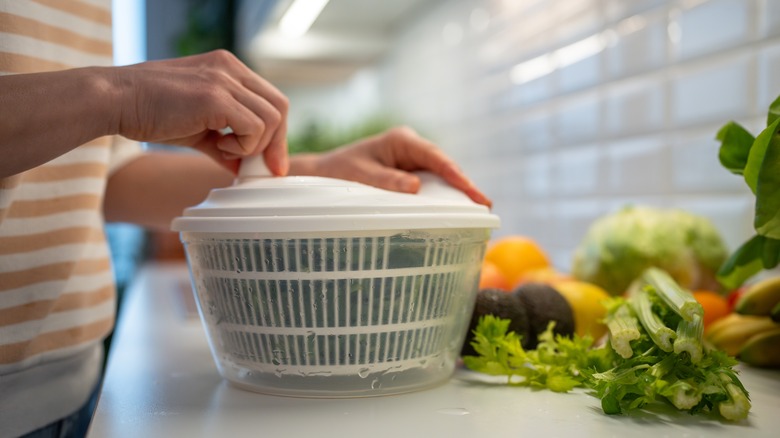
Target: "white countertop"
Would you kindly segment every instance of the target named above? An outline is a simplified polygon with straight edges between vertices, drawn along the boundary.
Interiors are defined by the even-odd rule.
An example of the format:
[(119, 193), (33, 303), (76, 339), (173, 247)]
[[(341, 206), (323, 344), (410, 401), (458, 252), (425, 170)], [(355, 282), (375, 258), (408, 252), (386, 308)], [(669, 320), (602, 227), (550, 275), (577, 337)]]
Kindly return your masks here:
[(598, 399), (580, 391), (563, 394), (495, 384), (478, 374), (460, 368), (447, 384), (432, 389), (403, 395), (353, 399), (311, 399), (270, 396), (235, 388), (221, 378), (212, 359), (201, 323), (196, 314), (186, 265), (146, 265), (129, 289), (117, 324), (103, 389), (89, 433), (89, 437), (158, 437), (241, 436), (296, 437), (316, 436), (361, 437), (491, 438), (524, 436), (581, 437), (767, 437), (780, 435), (780, 371), (742, 368), (741, 378), (750, 393), (753, 405), (749, 419), (738, 424), (723, 422), (701, 415), (693, 416), (671, 410), (635, 413), (624, 416), (608, 416), (602, 413)]

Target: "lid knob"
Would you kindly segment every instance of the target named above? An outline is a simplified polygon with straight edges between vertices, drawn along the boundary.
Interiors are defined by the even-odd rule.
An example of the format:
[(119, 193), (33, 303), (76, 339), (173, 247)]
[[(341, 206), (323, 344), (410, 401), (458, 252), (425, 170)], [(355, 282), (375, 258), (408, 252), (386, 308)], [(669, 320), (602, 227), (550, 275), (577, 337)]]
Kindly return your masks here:
[(267, 167), (262, 155), (252, 156), (243, 158), (240, 165), (238, 175), (238, 180), (243, 181), (254, 178), (263, 178), (272, 176), (271, 173)]

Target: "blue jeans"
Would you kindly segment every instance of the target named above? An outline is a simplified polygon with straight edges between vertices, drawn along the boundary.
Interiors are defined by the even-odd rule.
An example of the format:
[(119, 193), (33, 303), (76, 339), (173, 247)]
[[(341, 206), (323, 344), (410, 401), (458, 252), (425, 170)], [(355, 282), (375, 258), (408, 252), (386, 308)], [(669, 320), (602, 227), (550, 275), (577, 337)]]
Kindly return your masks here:
[(86, 403), (77, 411), (70, 415), (24, 435), (19, 438), (81, 438), (85, 437), (94, 412), (100, 391), (101, 386), (99, 383)]

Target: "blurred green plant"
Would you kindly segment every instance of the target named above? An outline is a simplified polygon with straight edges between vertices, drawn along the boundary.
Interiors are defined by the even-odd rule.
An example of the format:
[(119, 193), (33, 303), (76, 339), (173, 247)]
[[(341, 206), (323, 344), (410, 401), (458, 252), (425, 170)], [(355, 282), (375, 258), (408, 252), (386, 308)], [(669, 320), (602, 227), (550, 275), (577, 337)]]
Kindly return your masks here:
[(323, 121), (313, 121), (297, 132), (289, 133), (288, 138), (288, 147), (291, 154), (306, 152), (324, 152), (343, 145), (348, 144), (363, 138), (381, 133), (397, 124), (393, 118), (387, 115), (374, 115), (345, 128), (339, 128)]

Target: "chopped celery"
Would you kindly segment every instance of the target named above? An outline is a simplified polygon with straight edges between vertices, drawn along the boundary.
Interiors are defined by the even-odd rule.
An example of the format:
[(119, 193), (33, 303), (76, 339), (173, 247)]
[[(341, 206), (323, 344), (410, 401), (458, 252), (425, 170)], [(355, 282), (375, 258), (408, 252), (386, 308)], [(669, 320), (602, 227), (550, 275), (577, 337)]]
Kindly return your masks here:
[(676, 408), (682, 410), (688, 410), (693, 408), (698, 405), (702, 398), (702, 394), (697, 388), (696, 382), (685, 380), (678, 380), (666, 387), (661, 391), (661, 395), (667, 397)]
[(692, 363), (696, 364), (700, 361), (703, 355), (703, 349), (701, 340), (703, 335), (703, 318), (695, 314), (692, 321), (681, 320), (676, 331), (677, 336), (674, 342), (673, 346), (675, 354), (680, 354), (686, 351), (689, 355)]
[(610, 342), (613, 349), (622, 357), (627, 359), (631, 357), (633, 352), (629, 342), (640, 338), (640, 333), (637, 319), (632, 315), (630, 307), (625, 303), (618, 306), (617, 309), (610, 313), (607, 318), (607, 325), (610, 335)]
[(751, 407), (751, 403), (745, 390), (733, 382), (731, 378), (724, 374), (721, 374), (721, 380), (725, 387), (729, 399), (718, 404), (718, 408), (721, 415), (725, 418), (732, 421), (741, 420), (746, 418)]
[(691, 293), (679, 286), (669, 274), (664, 271), (657, 268), (649, 268), (642, 275), (642, 280), (652, 287), (653, 287), (657, 294), (673, 311), (679, 315), (686, 321), (691, 321), (695, 315), (703, 316), (703, 308), (696, 300)]
[(664, 351), (669, 352), (673, 351), (673, 346), (672, 342), (676, 337), (676, 332), (666, 326), (656, 313), (652, 310), (652, 303), (648, 291), (643, 289), (635, 293), (630, 302), (641, 323), (645, 330), (658, 347)]

